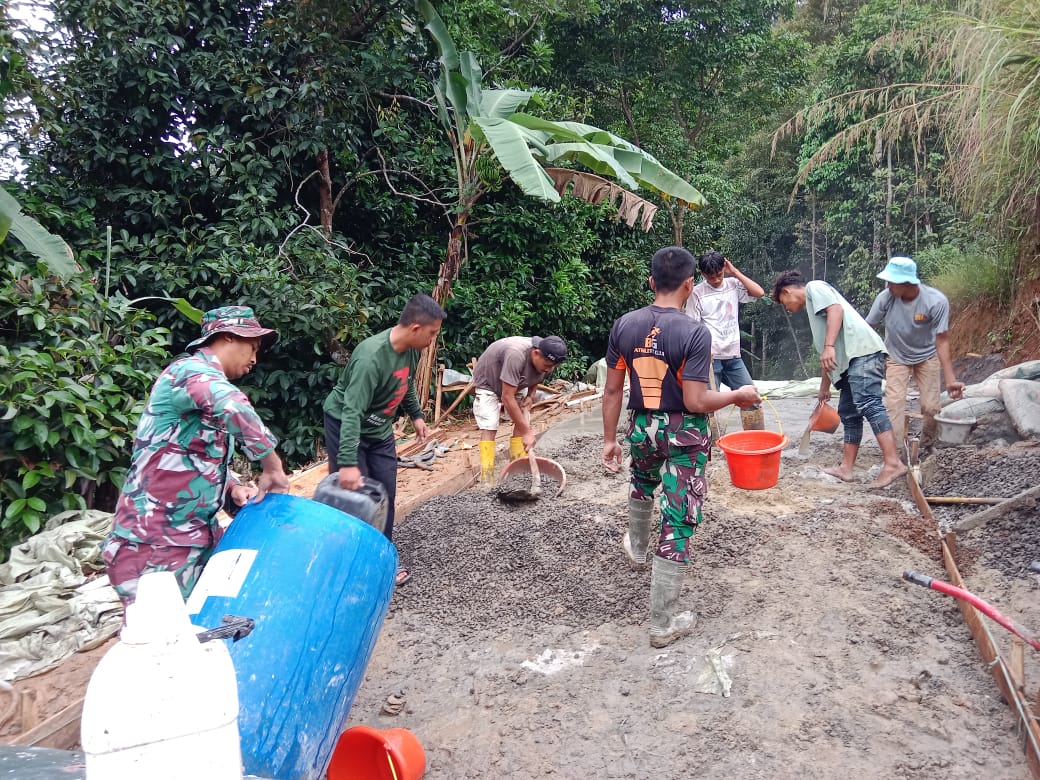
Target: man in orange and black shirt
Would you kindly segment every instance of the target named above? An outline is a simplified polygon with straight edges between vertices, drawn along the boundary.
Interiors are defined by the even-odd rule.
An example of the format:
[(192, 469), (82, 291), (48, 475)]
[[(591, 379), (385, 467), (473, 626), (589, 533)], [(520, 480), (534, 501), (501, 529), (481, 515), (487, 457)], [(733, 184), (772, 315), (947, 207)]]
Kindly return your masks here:
[(628, 508), (629, 528), (621, 543), (632, 566), (645, 567), (655, 488), (662, 485), (661, 526), (652, 562), (650, 644), (661, 648), (692, 632), (697, 617), (691, 612), (678, 613), (678, 601), (689, 556), (689, 543), (702, 518), (701, 509), (707, 489), (705, 470), (711, 443), (706, 414), (733, 403), (745, 409), (762, 401), (753, 385), (726, 392), (708, 390), (708, 373), (711, 360), (711, 336), (707, 328), (682, 312), (693, 286), (695, 259), (681, 247), (666, 247), (652, 257), (650, 284), (655, 293), (654, 304), (625, 314), (614, 323), (608, 342), (606, 383), (603, 399), (603, 464), (612, 471), (618, 471), (622, 452), (616, 435), (626, 371), (630, 381), (628, 437), (631, 457), (631, 489)]

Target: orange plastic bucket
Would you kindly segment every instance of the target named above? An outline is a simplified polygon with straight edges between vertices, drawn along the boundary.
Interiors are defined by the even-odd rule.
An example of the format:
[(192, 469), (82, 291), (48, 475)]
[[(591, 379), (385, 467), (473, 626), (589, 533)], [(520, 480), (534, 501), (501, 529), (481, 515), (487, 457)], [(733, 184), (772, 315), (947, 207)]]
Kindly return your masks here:
[(342, 733), (338, 741), (327, 770), (327, 780), (418, 780), (424, 775), (426, 766), (425, 752), (417, 737), (409, 730), (401, 728), (379, 730), (364, 726), (355, 726)]
[(829, 433), (834, 433), (840, 425), (840, 418), (837, 411), (825, 401), (821, 401), (814, 412), (811, 430)]
[(778, 481), (781, 453), (788, 442), (787, 437), (781, 433), (765, 430), (750, 430), (731, 433), (719, 438), (716, 443), (725, 454), (732, 484), (736, 487), (751, 490), (765, 489), (776, 485)]

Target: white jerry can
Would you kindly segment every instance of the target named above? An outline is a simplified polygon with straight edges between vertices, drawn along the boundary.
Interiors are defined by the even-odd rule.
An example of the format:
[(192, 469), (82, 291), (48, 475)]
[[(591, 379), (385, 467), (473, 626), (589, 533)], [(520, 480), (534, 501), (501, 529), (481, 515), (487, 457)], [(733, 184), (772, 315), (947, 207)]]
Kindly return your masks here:
[(106, 653), (91, 676), (85, 696), (81, 725), (81, 743), (86, 756), (86, 780), (155, 780), (197, 778), (212, 780), (241, 780), (243, 774), (238, 727), (238, 699), (235, 673), (228, 649), (222, 640), (199, 643), (172, 572), (154, 572), (141, 576), (137, 599), (128, 609), (120, 640)]

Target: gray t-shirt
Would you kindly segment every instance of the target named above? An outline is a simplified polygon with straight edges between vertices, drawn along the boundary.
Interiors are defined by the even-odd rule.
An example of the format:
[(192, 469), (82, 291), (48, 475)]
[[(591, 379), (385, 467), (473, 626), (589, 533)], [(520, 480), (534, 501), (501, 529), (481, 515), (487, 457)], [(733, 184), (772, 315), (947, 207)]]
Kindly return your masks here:
[(860, 357), (886, 351), (884, 343), (881, 338), (843, 296), (827, 283), (817, 279), (806, 283), (806, 309), (816, 351), (822, 354), (825, 344), (827, 325), (826, 308), (834, 304), (841, 305), (843, 313), (842, 325), (834, 344), (836, 353), (836, 367), (829, 375), (832, 384), (837, 383), (853, 358)]
[(549, 372), (543, 373), (537, 370), (530, 359), (530, 353), (533, 345), (531, 337), (522, 337), (518, 336), (499, 339), (488, 346), (478, 359), (473, 376), (475, 388), (489, 390), (501, 398), (503, 382), (516, 386), (518, 391), (536, 386)]
[(936, 336), (949, 330), (949, 302), (946, 296), (936, 288), (921, 284), (916, 299), (906, 303), (886, 289), (876, 297), (867, 316), (867, 322), (875, 326), (883, 321), (885, 326), (885, 345), (893, 362), (903, 365), (915, 365), (936, 356)]

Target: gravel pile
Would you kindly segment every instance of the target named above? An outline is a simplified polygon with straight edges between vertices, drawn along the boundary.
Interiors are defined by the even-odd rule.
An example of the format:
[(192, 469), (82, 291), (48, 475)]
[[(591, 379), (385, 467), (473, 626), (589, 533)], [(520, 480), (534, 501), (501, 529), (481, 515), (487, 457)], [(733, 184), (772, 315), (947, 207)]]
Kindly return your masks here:
[[(983, 450), (965, 446), (936, 451), (937, 465), (934, 477), (925, 488), (928, 495), (982, 496), (1008, 498), (1036, 485), (1040, 474), (1040, 453), (1033, 446)], [(977, 565), (994, 568), (1010, 577), (1017, 578), (1027, 573), (1029, 564), (1034, 560), (1040, 560), (1040, 512), (1035, 505), (1027, 504), (959, 536), (960, 552), (958, 557)], [(936, 505), (933, 510), (942, 528), (946, 529), (960, 520), (988, 508), (980, 505)]]
[[(1040, 453), (1031, 448), (1009, 449), (981, 449), (971, 446), (961, 446), (936, 450), (934, 475), (926, 482), (925, 493), (929, 496), (950, 496), (1007, 498), (1035, 485), (1040, 471)], [(981, 505), (934, 505), (932, 509), (941, 527), (947, 529), (959, 520), (986, 508)]]
[(422, 613), (429, 620), (459, 629), (506, 629), (529, 623), (546, 624), (593, 625), (605, 622), (639, 622), (645, 619), (649, 574), (630, 572), (620, 557), (620, 541), (626, 521), (624, 507), (547, 498), (528, 503), (512, 504), (500, 502), (492, 491), (476, 489), (453, 496), (439, 496), (421, 505), (395, 533), (395, 541), (415, 577), (407, 586), (397, 591), (394, 607)]

